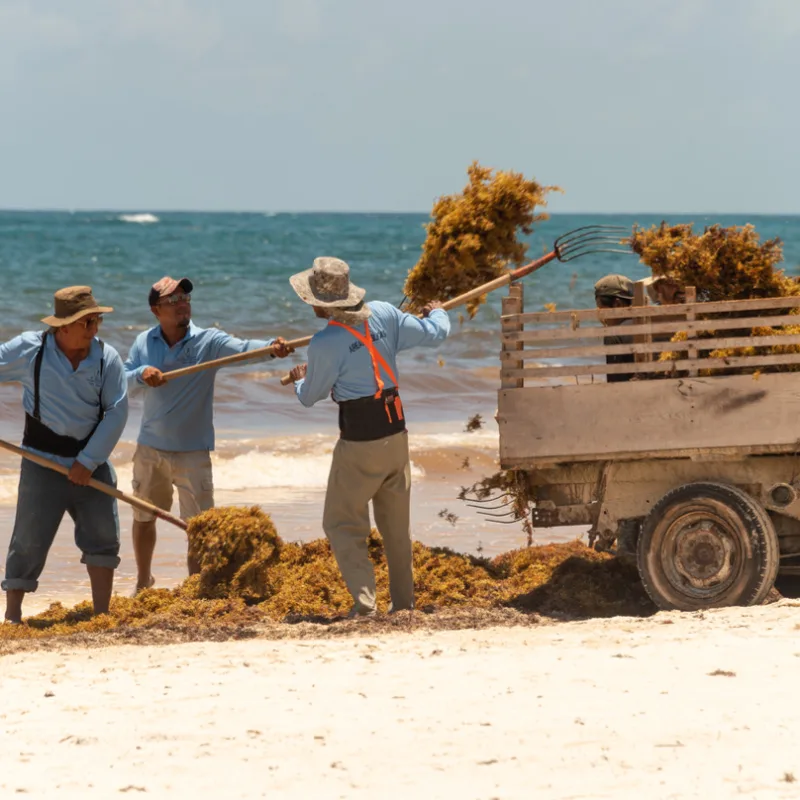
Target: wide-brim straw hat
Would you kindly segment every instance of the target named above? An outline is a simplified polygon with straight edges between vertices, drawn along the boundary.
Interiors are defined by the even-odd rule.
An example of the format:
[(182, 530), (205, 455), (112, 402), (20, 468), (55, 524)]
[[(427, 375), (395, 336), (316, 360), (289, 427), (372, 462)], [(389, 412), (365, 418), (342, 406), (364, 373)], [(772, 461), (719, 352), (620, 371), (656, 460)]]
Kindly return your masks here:
[(312, 268), (291, 276), (290, 283), (302, 301), (310, 305), (334, 309), (337, 317), (345, 313), (350, 321), (356, 322), (368, 318), (371, 312), (363, 302), (366, 290), (357, 286), (350, 281), (348, 264), (340, 259), (331, 257), (319, 257), (314, 260)]
[(51, 327), (60, 327), (68, 325), (87, 315), (113, 312), (113, 308), (98, 305), (92, 293), (91, 287), (85, 286), (64, 287), (54, 293), (54, 315), (43, 318), (40, 322)]

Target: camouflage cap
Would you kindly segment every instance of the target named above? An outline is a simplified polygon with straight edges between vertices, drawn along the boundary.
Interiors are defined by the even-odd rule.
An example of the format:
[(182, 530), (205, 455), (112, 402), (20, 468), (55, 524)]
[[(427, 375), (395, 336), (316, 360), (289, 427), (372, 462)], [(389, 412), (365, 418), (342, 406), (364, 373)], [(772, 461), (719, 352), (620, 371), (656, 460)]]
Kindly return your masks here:
[(617, 297), (624, 299), (633, 300), (634, 296), (634, 286), (633, 281), (625, 276), (618, 274), (611, 274), (605, 276), (596, 282), (594, 288), (595, 296)]
[(314, 260), (312, 268), (291, 276), (290, 283), (300, 298), (309, 305), (337, 309), (347, 309), (350, 313), (358, 316), (362, 321), (371, 315), (367, 305), (361, 304), (365, 295), (365, 290), (357, 286), (350, 281), (348, 264), (340, 259), (331, 257), (319, 257)]

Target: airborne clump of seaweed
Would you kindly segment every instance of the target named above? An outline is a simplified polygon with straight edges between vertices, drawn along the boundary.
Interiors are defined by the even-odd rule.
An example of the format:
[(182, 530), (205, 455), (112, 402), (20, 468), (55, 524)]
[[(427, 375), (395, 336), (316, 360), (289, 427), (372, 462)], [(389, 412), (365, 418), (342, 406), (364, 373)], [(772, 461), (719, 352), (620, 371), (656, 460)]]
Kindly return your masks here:
[[(546, 206), (546, 195), (551, 191), (561, 191), (556, 187), (543, 185), (516, 172), (495, 170), (479, 165), (476, 160), (468, 169), (469, 181), (461, 193), (440, 197), (434, 205), (419, 261), (408, 273), (403, 293), (410, 299), (408, 310), (417, 313), (429, 301), (450, 299), (504, 275), (510, 266), (521, 266), (525, 260), (527, 244), (518, 240), (518, 233), (529, 235), (535, 223), (549, 217), (535, 209)], [(486, 296), (469, 301), (466, 308), (473, 317)]]

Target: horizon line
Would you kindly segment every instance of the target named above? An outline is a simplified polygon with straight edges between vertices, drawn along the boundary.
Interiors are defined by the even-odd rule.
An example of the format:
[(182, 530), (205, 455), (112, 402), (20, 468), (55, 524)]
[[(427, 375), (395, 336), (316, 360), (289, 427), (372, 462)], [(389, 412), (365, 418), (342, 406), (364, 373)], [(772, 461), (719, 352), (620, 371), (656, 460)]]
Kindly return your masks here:
[[(431, 216), (431, 211), (363, 210), (328, 210), (320, 209), (298, 210), (174, 208), (167, 209), (117, 208), (105, 207), (91, 208), (61, 208), (57, 207), (21, 208), (0, 206), (0, 213), (58, 213), (71, 214), (94, 213), (133, 214), (223, 214), (286, 215), (388, 215)], [(703, 210), (681, 211), (626, 210), (606, 211), (578, 210), (574, 211), (542, 211), (550, 217), (561, 216), (632, 216), (636, 215), (661, 216), (773, 216), (796, 217), (800, 216), (800, 211), (716, 211)]]

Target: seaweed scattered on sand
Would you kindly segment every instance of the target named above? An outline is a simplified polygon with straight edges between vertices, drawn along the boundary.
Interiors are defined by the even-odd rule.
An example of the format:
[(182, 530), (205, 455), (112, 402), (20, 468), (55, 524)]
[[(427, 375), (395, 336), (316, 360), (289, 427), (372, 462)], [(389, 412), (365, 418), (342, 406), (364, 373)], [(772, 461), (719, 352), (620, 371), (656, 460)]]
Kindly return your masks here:
[[(333, 622), (349, 609), (351, 601), (328, 543), (324, 538), (303, 544), (282, 542), (267, 514), (257, 508), (218, 508), (195, 517), (190, 528), (191, 551), (199, 558), (203, 570), (173, 590), (147, 589), (132, 598), (115, 596), (108, 615), (93, 616), (88, 601), (69, 609), (56, 602), (47, 611), (26, 619), (24, 625), (0, 625), (0, 643), (24, 639), (43, 639), (75, 634), (96, 635), (112, 631), (134, 640), (144, 631), (176, 635), (186, 639), (213, 639), (239, 637), (280, 620)], [(611, 558), (576, 541), (564, 544), (523, 548), (489, 559), (413, 543), (413, 554), (417, 608), (424, 613), (460, 608), (473, 615), (483, 610), (512, 610), (578, 617), (653, 613), (636, 575)], [(375, 567), (379, 609), (385, 611), (389, 604), (388, 572), (381, 537), (373, 530), (366, 544)]]

